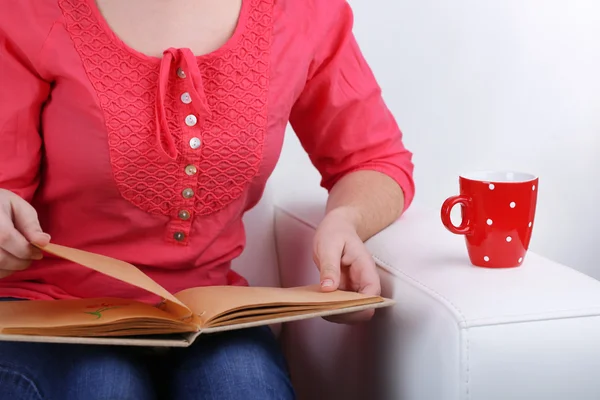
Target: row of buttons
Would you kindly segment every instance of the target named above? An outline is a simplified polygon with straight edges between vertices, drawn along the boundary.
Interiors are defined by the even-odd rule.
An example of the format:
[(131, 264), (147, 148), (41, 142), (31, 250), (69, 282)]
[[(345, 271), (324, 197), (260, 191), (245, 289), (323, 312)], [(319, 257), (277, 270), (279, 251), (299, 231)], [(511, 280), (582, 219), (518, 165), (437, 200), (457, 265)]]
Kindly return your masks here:
[[(192, 137), (189, 142), (190, 149), (196, 150), (200, 148), (202, 143), (199, 137)], [(186, 116), (184, 122), (188, 127), (192, 127), (196, 125), (198, 121), (197, 117), (192, 114)], [(197, 174), (198, 170), (196, 166), (190, 164), (185, 167), (184, 172), (189, 176), (193, 176)], [(179, 210), (178, 215), (179, 219), (183, 221), (189, 220), (192, 214), (187, 210)], [(182, 197), (185, 199), (190, 199), (194, 197), (194, 190), (191, 188), (187, 188), (182, 191)], [(192, 102), (191, 96), (188, 92), (184, 92), (180, 97), (181, 102), (186, 105)], [(175, 232), (173, 236), (176, 241), (183, 241), (185, 238), (185, 233), (181, 232)], [(181, 68), (177, 68), (177, 76), (181, 79), (186, 79), (186, 73)]]

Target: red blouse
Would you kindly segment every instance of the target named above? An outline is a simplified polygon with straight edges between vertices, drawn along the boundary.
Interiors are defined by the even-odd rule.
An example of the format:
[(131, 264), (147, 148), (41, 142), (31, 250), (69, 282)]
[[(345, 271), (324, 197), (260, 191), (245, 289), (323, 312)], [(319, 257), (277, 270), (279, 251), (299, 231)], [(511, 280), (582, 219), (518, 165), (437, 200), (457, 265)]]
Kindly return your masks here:
[[(289, 121), (329, 190), (341, 176), (355, 170), (377, 170), (394, 178), (403, 187), (408, 207), (413, 197), (411, 153), (403, 146), (401, 132), (381, 97), (380, 89), (352, 34), (352, 12), (345, 0), (244, 0), (238, 25), (231, 39), (215, 52), (196, 57), (189, 49), (167, 48), (162, 58), (146, 56), (129, 47), (113, 33), (92, 0), (21, 0), (3, 2), (0, 22), (0, 187), (15, 192), (36, 206), (43, 229), (51, 235), (53, 242), (111, 256), (133, 263), (172, 292), (199, 285), (246, 285), (246, 281), (230, 269), (230, 261), (241, 253), (246, 240), (241, 215), (257, 203), (279, 156), (286, 126)], [(127, 285), (64, 261), (48, 257), (0, 281), (0, 295), (36, 299), (118, 296), (148, 299), (146, 294)]]

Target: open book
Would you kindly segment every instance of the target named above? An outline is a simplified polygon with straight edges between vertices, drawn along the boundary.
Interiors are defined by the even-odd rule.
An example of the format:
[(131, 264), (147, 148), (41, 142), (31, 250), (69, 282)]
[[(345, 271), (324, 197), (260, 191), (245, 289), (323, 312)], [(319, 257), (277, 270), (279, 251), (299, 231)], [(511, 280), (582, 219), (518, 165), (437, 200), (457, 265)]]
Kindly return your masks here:
[(102, 298), (67, 300), (0, 302), (0, 340), (100, 344), (185, 347), (190, 345), (200, 334), (265, 325), (384, 307), (393, 305), (394, 301), (377, 296), (368, 296), (352, 292), (340, 291), (325, 293), (317, 286), (288, 288), (223, 286), (196, 287), (172, 294), (131, 264), (104, 256), (54, 244), (50, 244), (40, 249), (48, 253), (120, 280), (159, 296), (162, 300), (158, 306), (128, 299)]

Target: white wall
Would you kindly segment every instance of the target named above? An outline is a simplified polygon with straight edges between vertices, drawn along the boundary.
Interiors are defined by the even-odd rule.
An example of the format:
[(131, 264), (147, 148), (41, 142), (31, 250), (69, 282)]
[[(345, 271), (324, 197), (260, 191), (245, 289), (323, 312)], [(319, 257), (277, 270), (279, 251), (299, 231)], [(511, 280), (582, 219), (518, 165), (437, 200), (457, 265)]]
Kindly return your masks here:
[[(476, 169), (513, 169), (536, 173), (540, 176), (539, 208), (531, 249), (600, 279), (600, 239), (598, 235), (600, 191), (597, 185), (600, 171), (600, 3), (596, 0), (454, 0), (351, 0), (356, 20), (355, 33), (384, 91), (384, 95), (404, 132), (406, 144), (415, 155), (417, 190), (416, 203), (438, 209), (443, 199), (457, 192), (457, 175), (461, 172)], [(311, 168), (292, 132), (288, 137), (276, 177), (285, 177), (302, 167)], [(314, 171), (300, 186), (315, 186), (319, 181)]]

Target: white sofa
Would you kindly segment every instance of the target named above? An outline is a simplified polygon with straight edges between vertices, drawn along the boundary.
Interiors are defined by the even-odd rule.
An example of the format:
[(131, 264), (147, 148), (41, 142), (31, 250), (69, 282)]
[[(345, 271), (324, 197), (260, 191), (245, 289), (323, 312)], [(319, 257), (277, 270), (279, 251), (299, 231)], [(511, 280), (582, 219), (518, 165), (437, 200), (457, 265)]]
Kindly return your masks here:
[[(370, 240), (368, 246), (379, 266), (384, 296), (394, 298), (398, 304), (392, 308), (379, 311), (371, 323), (352, 326), (336, 325), (317, 318), (283, 325), (280, 335), (300, 399), (326, 399), (479, 400), (600, 400), (600, 282), (530, 252), (523, 266), (515, 269), (491, 270), (472, 267), (468, 261), (462, 237), (452, 235), (442, 227), (437, 210), (425, 210), (414, 206), (396, 223)], [(318, 274), (311, 257), (312, 235), (323, 214), (325, 196), (323, 192), (303, 191), (299, 182), (294, 188), (275, 196), (272, 188), (268, 188), (261, 203), (247, 214), (245, 221), (248, 233), (247, 249), (233, 267), (248, 277), (252, 284), (294, 286), (318, 282)]]

